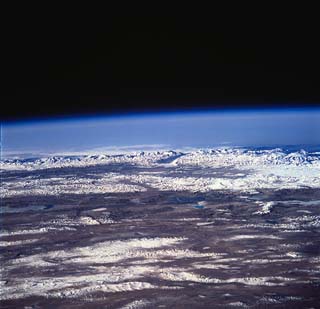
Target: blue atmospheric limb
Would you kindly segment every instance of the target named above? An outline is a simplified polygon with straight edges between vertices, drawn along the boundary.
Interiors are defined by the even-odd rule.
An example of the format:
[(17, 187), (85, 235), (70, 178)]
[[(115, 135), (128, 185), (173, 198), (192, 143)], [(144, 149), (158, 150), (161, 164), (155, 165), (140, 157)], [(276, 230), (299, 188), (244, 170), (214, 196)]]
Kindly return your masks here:
[(245, 146), (263, 146), (296, 145), (301, 144), (320, 145), (320, 108), (288, 108), (287, 109), (237, 110), (214, 111), (210, 110), (166, 112), (107, 116), (105, 115), (59, 119), (52, 119), (23, 122), (2, 123), (2, 145), (3, 154), (28, 153), (63, 153), (75, 151), (87, 151), (93, 149), (110, 149), (114, 147), (125, 147), (129, 148), (139, 144), (141, 148), (155, 147), (179, 148), (188, 147)]

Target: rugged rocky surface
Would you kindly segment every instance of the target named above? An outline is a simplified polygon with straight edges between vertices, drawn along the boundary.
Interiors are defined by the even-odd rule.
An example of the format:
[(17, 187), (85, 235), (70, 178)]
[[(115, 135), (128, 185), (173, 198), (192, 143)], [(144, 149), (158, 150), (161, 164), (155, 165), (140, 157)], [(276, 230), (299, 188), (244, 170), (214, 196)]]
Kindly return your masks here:
[(69, 307), (92, 308), (259, 308), (317, 308), (320, 303), (319, 293), (320, 285), (320, 189), (319, 157), (317, 153), (309, 154), (303, 151), (287, 153), (279, 149), (270, 150), (219, 149), (181, 153), (171, 151), (118, 156), (100, 156), (6, 161), (2, 163), (2, 183), (0, 248), (1, 256), (1, 308), (64, 308)]

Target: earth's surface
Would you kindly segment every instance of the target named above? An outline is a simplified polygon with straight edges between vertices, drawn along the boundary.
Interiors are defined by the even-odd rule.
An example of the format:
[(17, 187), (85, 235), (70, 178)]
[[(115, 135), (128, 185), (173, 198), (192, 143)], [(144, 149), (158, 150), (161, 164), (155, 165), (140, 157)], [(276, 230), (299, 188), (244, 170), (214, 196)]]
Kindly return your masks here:
[(156, 151), (118, 155), (77, 156), (3, 160), (1, 166), (1, 232), (0, 236), (1, 254), (1, 308), (307, 308), (320, 308), (320, 165), (319, 152), (283, 148), (274, 149), (230, 148), (184, 151)]

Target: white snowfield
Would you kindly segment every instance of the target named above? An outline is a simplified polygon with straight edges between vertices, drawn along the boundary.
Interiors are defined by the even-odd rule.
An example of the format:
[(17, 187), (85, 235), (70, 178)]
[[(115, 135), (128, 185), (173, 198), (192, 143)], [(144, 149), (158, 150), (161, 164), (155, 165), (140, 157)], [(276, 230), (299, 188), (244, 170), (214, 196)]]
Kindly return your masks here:
[[(162, 191), (194, 191), (207, 192), (213, 190), (235, 190), (251, 193), (260, 188), (280, 189), (313, 188), (320, 188), (320, 158), (319, 153), (308, 153), (303, 150), (296, 152), (288, 153), (278, 148), (270, 150), (254, 150), (231, 148), (227, 149), (199, 150), (185, 153), (171, 151), (163, 151), (118, 155), (107, 155), (68, 157), (57, 157), (29, 160), (6, 160), (1, 162), (1, 171), (4, 176), (10, 172), (24, 171), (29, 172), (18, 180), (3, 181), (0, 192), (2, 197), (7, 197), (19, 195), (51, 195), (126, 192), (134, 192), (145, 191), (151, 188)], [(79, 176), (73, 176), (71, 170), (69, 175), (59, 175), (59, 170), (66, 168), (88, 167), (90, 166), (105, 166), (106, 172), (100, 172), (94, 175), (84, 172)], [(122, 166), (127, 164), (136, 168), (127, 173), (125, 167), (116, 171), (108, 172), (107, 166)], [(45, 170), (56, 169), (57, 176), (53, 178), (46, 175)], [(33, 171), (43, 172), (34, 176)]]
[[(87, 272), (81, 274), (77, 273), (63, 276), (49, 276), (41, 277), (29, 276), (25, 278), (14, 277), (10, 280), (10, 284), (4, 284), (0, 290), (0, 299), (16, 299), (34, 296), (73, 298), (84, 297), (96, 292), (114, 293), (153, 289), (184, 289), (178, 284), (182, 282), (213, 284), (230, 284), (239, 283), (245, 285), (276, 286), (283, 286), (288, 281), (300, 282), (294, 279), (280, 276), (260, 277), (253, 276), (249, 277), (237, 277), (225, 279), (200, 275), (195, 270), (200, 269), (211, 269), (215, 265), (226, 265), (230, 259), (223, 254), (218, 254), (214, 252), (202, 252), (179, 248), (189, 239), (181, 237), (156, 237), (124, 240), (108, 241), (95, 244), (91, 246), (77, 247), (67, 251), (61, 250), (21, 257), (8, 262), (4, 265), (6, 271), (17, 271), (25, 269), (42, 268), (54, 269), (57, 265), (67, 268), (77, 266), (86, 265)], [(167, 267), (164, 263), (181, 260), (188, 264), (184, 267)], [(150, 279), (157, 279), (159, 283), (157, 285), (150, 283)], [(235, 259), (241, 264), (243, 258)]]

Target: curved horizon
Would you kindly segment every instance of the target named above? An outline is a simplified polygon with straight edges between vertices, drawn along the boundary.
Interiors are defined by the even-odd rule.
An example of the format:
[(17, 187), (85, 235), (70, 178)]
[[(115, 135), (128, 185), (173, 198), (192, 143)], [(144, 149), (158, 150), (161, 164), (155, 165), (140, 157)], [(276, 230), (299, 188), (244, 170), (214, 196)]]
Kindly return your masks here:
[(121, 147), (132, 147), (138, 145), (158, 145), (173, 149), (186, 147), (203, 148), (218, 147), (223, 145), (244, 147), (251, 146), (310, 145), (320, 145), (320, 108), (294, 107), (296, 108), (242, 109), (207, 110), (201, 109), (192, 111), (178, 110), (174, 112), (164, 111), (149, 113), (136, 113), (105, 115), (101, 114), (84, 116), (37, 120), (33, 121), (2, 123), (2, 154), (25, 152), (53, 154), (59, 152), (76, 152), (87, 151), (100, 148)]

